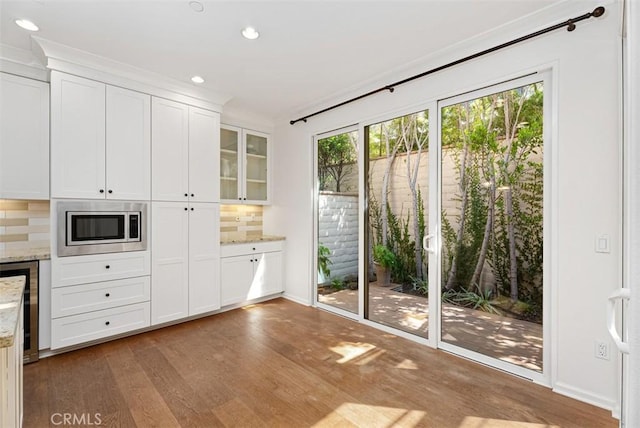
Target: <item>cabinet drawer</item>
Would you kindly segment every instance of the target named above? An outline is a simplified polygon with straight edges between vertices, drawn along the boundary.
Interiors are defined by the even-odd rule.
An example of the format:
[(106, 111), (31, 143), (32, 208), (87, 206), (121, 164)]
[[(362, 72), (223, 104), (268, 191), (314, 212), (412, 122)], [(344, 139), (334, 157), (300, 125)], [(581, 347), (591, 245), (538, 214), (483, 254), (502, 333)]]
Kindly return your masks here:
[(284, 246), (284, 241), (271, 241), (267, 242), (263, 242), (236, 244), (229, 244), (221, 245), (221, 257), (230, 257), (258, 253), (278, 251), (282, 251)]
[(150, 302), (136, 304), (55, 319), (52, 320), (52, 332), (51, 349), (57, 349), (135, 330), (150, 326)]
[(59, 287), (112, 280), (140, 276), (150, 275), (150, 260), (149, 251), (134, 251), (125, 253), (78, 256), (57, 258), (52, 265), (52, 287)]
[(56, 288), (52, 290), (52, 318), (56, 318), (88, 312), (148, 301), (150, 297), (150, 276), (119, 280)]

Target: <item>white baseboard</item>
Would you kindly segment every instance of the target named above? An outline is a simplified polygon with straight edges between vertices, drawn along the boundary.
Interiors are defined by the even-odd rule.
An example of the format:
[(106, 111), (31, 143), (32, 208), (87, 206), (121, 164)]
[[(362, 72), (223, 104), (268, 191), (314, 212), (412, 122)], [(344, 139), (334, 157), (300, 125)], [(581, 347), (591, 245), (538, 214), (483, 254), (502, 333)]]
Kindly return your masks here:
[(305, 306), (313, 306), (310, 302), (305, 299), (299, 298), (301, 297), (294, 296), (286, 292), (281, 296), (286, 299)]
[(611, 411), (613, 416), (619, 419), (620, 415), (619, 407), (617, 412), (615, 411), (617, 408), (615, 401), (601, 395), (595, 394), (561, 382), (556, 382), (553, 388), (554, 392), (561, 394), (592, 405)]

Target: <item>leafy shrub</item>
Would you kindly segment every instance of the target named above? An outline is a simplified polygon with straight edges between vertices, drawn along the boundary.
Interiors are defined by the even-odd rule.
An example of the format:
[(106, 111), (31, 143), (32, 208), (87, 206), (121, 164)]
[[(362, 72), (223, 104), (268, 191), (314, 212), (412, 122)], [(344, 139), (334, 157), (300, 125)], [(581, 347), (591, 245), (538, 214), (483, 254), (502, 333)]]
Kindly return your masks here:
[(333, 264), (329, 257), (331, 251), (325, 246), (319, 243), (318, 248), (318, 271), (325, 277), (329, 277), (330, 273), (329, 264)]
[(387, 247), (379, 244), (374, 246), (373, 251), (373, 258), (375, 262), (384, 267), (389, 268), (393, 268), (397, 263), (397, 259), (395, 254)]

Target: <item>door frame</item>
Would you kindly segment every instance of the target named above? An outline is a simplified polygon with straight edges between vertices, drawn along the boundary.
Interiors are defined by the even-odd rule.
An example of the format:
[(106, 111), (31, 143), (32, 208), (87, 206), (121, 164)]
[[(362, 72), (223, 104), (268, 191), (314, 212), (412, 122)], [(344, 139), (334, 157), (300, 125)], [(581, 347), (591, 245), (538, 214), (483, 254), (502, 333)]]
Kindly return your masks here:
[[(362, 239), (362, 224), (360, 220), (359, 225), (359, 245), (358, 264), (359, 268), (358, 277), (359, 284), (358, 295), (358, 313), (353, 313), (337, 307), (320, 302), (318, 298), (318, 260), (317, 256), (318, 252), (318, 237), (319, 218), (318, 214), (319, 202), (318, 159), (318, 142), (319, 140), (346, 133), (354, 132), (358, 132), (358, 145), (359, 149), (357, 155), (358, 163), (361, 163), (362, 142), (359, 125), (350, 125), (330, 131), (313, 135), (312, 142), (313, 166), (313, 193), (312, 197), (313, 201), (313, 212), (312, 241), (313, 245), (312, 262), (313, 306), (336, 314), (348, 318), (360, 321), (362, 318), (362, 287), (363, 281), (360, 269), (362, 257), (361, 245)], [(359, 185), (358, 194), (358, 202), (362, 204), (361, 170), (358, 164), (358, 181)], [(359, 206), (358, 212), (363, 211)]]

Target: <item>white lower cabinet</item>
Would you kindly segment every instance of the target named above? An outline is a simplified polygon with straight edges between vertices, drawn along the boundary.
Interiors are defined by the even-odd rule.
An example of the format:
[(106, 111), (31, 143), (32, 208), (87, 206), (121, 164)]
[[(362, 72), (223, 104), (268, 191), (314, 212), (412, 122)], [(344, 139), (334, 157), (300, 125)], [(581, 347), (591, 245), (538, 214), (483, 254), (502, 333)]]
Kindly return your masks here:
[(61, 348), (111, 336), (147, 327), (149, 326), (150, 306), (149, 302), (136, 304), (85, 313), (77, 315), (52, 319), (52, 349)]
[(150, 251), (133, 251), (133, 252), (53, 258), (52, 263), (51, 320), (51, 350), (58, 349), (140, 329), (150, 326)]
[(221, 305), (225, 306), (239, 303), (283, 292), (283, 240), (274, 242), (223, 245), (221, 252)]
[(152, 202), (152, 299), (151, 324), (156, 325), (219, 309), (220, 305), (219, 250), (219, 203)]

